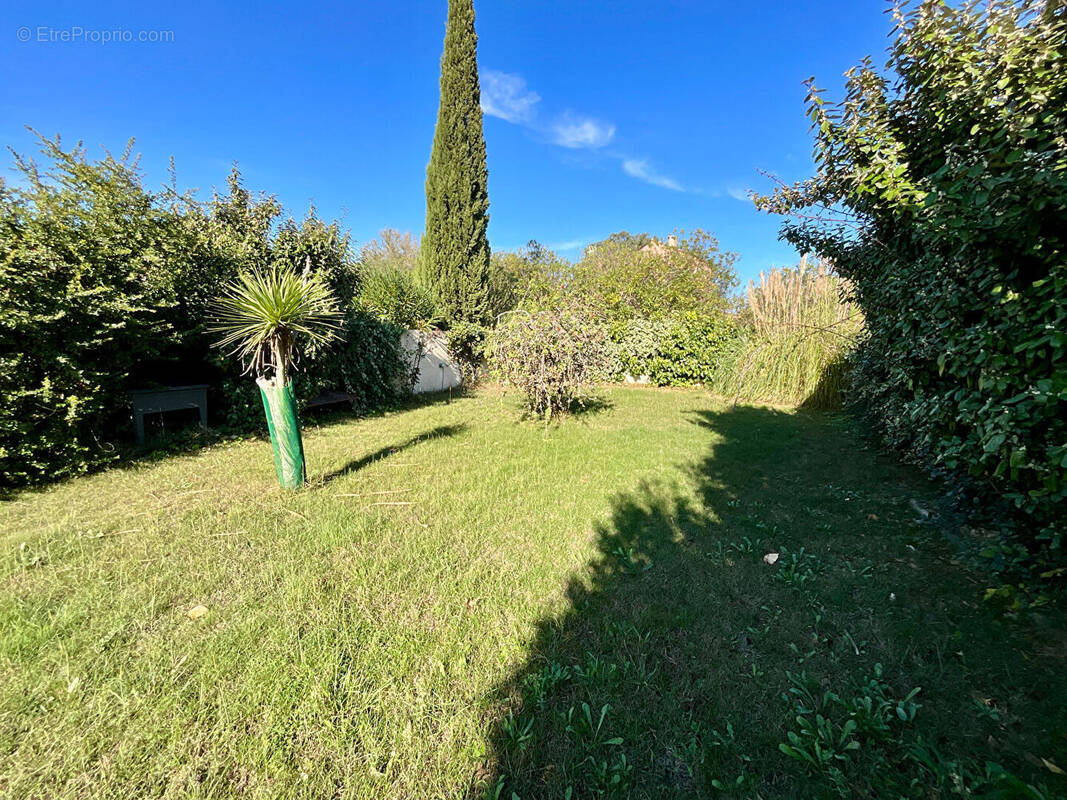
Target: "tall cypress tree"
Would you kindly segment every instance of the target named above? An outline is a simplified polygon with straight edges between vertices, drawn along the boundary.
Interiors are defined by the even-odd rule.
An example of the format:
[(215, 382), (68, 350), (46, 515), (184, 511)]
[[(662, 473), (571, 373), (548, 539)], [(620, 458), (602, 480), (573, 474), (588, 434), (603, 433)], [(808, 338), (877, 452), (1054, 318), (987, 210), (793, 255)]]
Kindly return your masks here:
[(487, 238), (488, 210), (487, 167), (476, 53), (477, 40), (473, 0), (450, 0), (441, 66), (440, 101), (434, 141), (426, 181), (427, 211), (418, 267), (421, 280), (440, 300), (442, 313), (448, 321), (484, 322), (487, 311), (487, 292), (490, 252)]

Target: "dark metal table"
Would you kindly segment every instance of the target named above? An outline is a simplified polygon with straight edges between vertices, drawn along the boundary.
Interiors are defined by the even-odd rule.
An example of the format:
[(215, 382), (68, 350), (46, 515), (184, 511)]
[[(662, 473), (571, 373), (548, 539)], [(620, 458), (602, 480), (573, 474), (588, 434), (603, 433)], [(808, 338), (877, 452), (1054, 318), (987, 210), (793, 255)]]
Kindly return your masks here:
[(195, 408), (199, 410), (201, 428), (207, 429), (207, 384), (197, 385), (166, 387), (136, 390), (131, 392), (133, 403), (133, 413), (138, 444), (143, 444), (145, 439), (144, 426), (144, 418), (146, 414), (162, 413), (168, 411), (183, 410)]

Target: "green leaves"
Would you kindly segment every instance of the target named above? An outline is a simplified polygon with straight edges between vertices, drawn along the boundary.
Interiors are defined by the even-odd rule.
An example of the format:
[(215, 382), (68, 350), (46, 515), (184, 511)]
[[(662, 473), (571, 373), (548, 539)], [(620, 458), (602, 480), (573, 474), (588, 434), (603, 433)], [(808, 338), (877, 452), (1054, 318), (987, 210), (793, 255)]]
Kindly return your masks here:
[(108, 439), (117, 426), (123, 425), (129, 379), (147, 363), (159, 359), (170, 343), (182, 335), (181, 309), (196, 268), (190, 264), (191, 237), (180, 215), (142, 187), (131, 152), (90, 163), (80, 147), (64, 151), (59, 142), (41, 138), (42, 163), (15, 156), (16, 168), (21, 174), (20, 188), (0, 187), (0, 484), (18, 484), (65, 477), (114, 459), (117, 454)]
[(359, 304), (370, 313), (381, 320), (394, 323), (408, 329), (426, 329), (440, 320), (434, 298), (418, 281), (413, 273), (393, 267), (384, 267), (364, 272), (358, 299)]
[(635, 319), (613, 326), (612, 336), (617, 354), (617, 367), (612, 370), (618, 380), (628, 375), (635, 377), (647, 376), (651, 384), (663, 386), (683, 386), (710, 382), (727, 358), (728, 348), (737, 336), (737, 330), (725, 314), (699, 316), (694, 312), (659, 320)]
[(228, 350), (246, 363), (246, 371), (261, 375), (272, 365), (279, 383), (284, 385), (295, 362), (298, 344), (302, 340), (309, 344), (324, 344), (336, 339), (341, 320), (337, 302), (322, 277), (317, 274), (298, 276), (291, 269), (275, 268), (267, 272), (244, 273), (227, 285), (215, 306), (215, 320), (209, 329), (224, 334), (215, 346)]
[(568, 287), (591, 310), (615, 323), (639, 318), (653, 321), (691, 312), (703, 315), (719, 314), (727, 309), (727, 294), (737, 281), (732, 265), (737, 254), (720, 251), (717, 238), (699, 228), (665, 243), (651, 239), (647, 234), (631, 235), (624, 231), (589, 246), (571, 274), (566, 276)]
[(763, 208), (796, 217), (783, 223), (782, 235), (803, 251), (821, 253), (851, 282), (866, 320), (867, 333), (856, 362), (854, 394), (887, 441), (948, 475), (958, 493), (989, 512), (999, 530), (1009, 531), (1039, 559), (1062, 559), (1067, 481), (1060, 450), (1067, 438), (1067, 231), (1062, 222), (1067, 209), (1067, 71), (1061, 68), (1067, 48), (1067, 17), (1061, 8), (1037, 15), (1008, 0), (979, 5), (916, 4), (898, 14), (887, 79), (873, 75), (866, 64), (849, 73), (844, 101), (834, 105), (808, 101), (815, 127), (815, 177), (760, 201)]
[(426, 222), (418, 265), (419, 278), (434, 296), (446, 321), (487, 322), (488, 294), (490, 249), (487, 238), (488, 214), (488, 175), (477, 67), (475, 17), (472, 0), (450, 0), (441, 69), (439, 110), (426, 181)]

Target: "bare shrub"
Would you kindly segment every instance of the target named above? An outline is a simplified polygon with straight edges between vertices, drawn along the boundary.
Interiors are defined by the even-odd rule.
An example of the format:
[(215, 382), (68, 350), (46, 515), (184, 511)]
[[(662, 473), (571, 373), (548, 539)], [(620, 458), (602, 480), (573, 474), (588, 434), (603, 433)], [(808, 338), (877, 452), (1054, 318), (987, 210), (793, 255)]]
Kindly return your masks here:
[(491, 363), (506, 385), (515, 387), (522, 393), (525, 406), (529, 411), (547, 419), (585, 404), (595, 383), (602, 378), (609, 351), (609, 337), (603, 325), (580, 311), (568, 307), (537, 312), (515, 311), (505, 317), (490, 337), (488, 351)]

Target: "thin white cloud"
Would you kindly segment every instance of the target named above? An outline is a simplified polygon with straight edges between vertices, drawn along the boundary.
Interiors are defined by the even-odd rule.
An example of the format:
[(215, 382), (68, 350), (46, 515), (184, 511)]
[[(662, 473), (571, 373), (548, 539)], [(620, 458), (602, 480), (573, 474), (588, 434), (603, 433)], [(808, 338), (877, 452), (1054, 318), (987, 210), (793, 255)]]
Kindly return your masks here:
[[(598, 150), (610, 144), (615, 137), (616, 127), (613, 123), (569, 110), (557, 116), (548, 125), (535, 119), (541, 98), (538, 93), (530, 89), (521, 75), (497, 70), (484, 70), (481, 74), (481, 106), (484, 113), (527, 128), (546, 136), (554, 145), (577, 150)], [(628, 157), (618, 153), (607, 152), (608, 158), (620, 160), (624, 173), (647, 183), (673, 191), (683, 192), (687, 191), (678, 181), (656, 171), (646, 159)], [(571, 250), (584, 246), (587, 242), (566, 242), (554, 249)]]
[(595, 149), (605, 146), (613, 139), (616, 125), (589, 117), (566, 113), (557, 119), (551, 127), (551, 132), (554, 142), (560, 146), (576, 149)]
[(481, 107), (484, 113), (512, 123), (528, 122), (535, 114), (537, 103), (541, 100), (540, 95), (528, 89), (525, 80), (519, 75), (493, 70), (484, 70), (480, 76), (481, 88)]
[(564, 252), (577, 250), (583, 248), (592, 240), (584, 239), (547, 244), (546, 248), (554, 252)]
[(750, 203), (751, 199), (748, 194), (747, 190), (733, 187), (727, 189), (727, 194), (732, 198), (741, 202)]
[(684, 191), (683, 186), (673, 179), (658, 173), (644, 159), (623, 159), (622, 168), (626, 174), (650, 184), (675, 191)]

